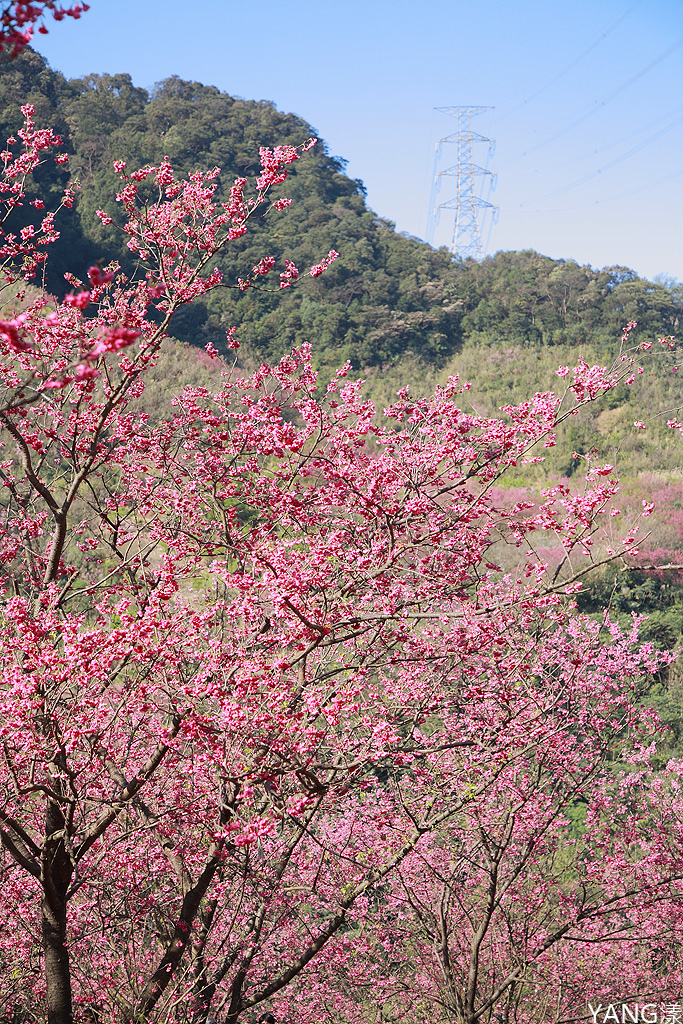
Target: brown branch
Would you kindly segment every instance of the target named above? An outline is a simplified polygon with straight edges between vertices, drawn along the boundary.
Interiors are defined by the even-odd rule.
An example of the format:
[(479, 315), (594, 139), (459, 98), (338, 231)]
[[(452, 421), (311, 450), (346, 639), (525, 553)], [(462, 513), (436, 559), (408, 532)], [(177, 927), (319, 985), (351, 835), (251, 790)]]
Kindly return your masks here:
[[(77, 847), (74, 856), (76, 861), (80, 861), (85, 854), (120, 814), (123, 809), (131, 803), (162, 762), (169, 748), (168, 743), (160, 743), (150, 756), (140, 772), (121, 792), (116, 802), (116, 806), (112, 807), (101, 815), (99, 819), (93, 824)], [(176, 715), (173, 720), (172, 727), (168, 739), (174, 738), (178, 733), (182, 720), (181, 715)]]

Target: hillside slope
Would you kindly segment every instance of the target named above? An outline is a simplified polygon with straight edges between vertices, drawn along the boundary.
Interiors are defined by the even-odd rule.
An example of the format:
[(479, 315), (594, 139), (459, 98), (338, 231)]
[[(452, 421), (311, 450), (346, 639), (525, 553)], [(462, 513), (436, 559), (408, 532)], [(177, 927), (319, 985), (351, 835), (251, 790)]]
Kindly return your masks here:
[[(260, 358), (273, 358), (302, 342), (313, 342), (320, 365), (331, 366), (350, 358), (355, 368), (390, 366), (410, 355), (419, 365), (440, 367), (467, 342), (504, 346), (595, 345), (609, 352), (625, 323), (635, 319), (648, 338), (673, 331), (683, 313), (683, 287), (646, 282), (623, 266), (596, 271), (569, 260), (553, 260), (533, 252), (501, 252), (480, 262), (455, 260), (448, 252), (399, 233), (366, 206), (362, 183), (344, 175), (344, 160), (330, 156), (323, 141), (291, 170), (285, 193), (294, 200), (288, 211), (261, 219), (222, 261), (226, 283), (244, 275), (266, 252), (280, 263), (286, 256), (305, 268), (333, 247), (342, 255), (331, 271), (319, 280), (306, 279), (288, 295), (224, 289), (176, 320), (175, 334), (192, 344), (221, 343), (226, 326), (238, 323), (241, 342)], [(82, 184), (76, 217), (61, 216), (61, 237), (48, 284), (55, 291), (62, 289), (65, 265), (85, 267), (96, 257), (116, 258), (129, 269), (130, 255), (120, 230), (123, 217), (115, 198), (118, 180), (111, 164), (118, 158), (136, 167), (168, 156), (179, 172), (221, 166), (224, 192), (236, 176), (253, 176), (259, 171), (258, 147), (301, 143), (317, 131), (298, 116), (280, 113), (272, 103), (242, 100), (208, 86), (174, 77), (158, 84), (150, 94), (134, 86), (129, 75), (92, 75), (68, 81), (28, 49), (17, 61), (0, 61), (0, 133), (4, 138), (19, 128), (21, 103), (34, 103), (38, 123), (51, 123), (61, 132), (71, 157), (71, 172)], [(43, 188), (58, 190), (67, 171), (44, 171)], [(102, 207), (114, 220), (104, 228), (94, 213)]]

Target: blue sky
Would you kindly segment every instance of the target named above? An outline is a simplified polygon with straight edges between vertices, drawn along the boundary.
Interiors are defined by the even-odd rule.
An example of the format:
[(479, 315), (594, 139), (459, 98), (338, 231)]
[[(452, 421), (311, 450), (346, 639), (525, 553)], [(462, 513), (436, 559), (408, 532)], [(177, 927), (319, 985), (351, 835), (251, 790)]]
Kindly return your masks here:
[[(256, 6), (213, 0), (195, 6), (180, 0), (90, 0), (92, 9), (77, 22), (51, 23), (49, 36), (35, 36), (36, 48), (69, 78), (89, 73), (129, 72), (137, 85), (148, 87), (174, 73), (249, 99), (266, 99), (305, 118), (328, 143), (331, 152), (348, 160), (348, 174), (365, 182), (371, 207), (401, 230), (425, 238), (436, 140), (453, 132), (457, 123), (434, 107), (474, 105), (494, 107), (472, 121), (473, 130), (496, 142), (492, 157), (483, 143), (474, 149), (474, 160), (497, 174), (497, 188), (489, 195), (490, 179), (482, 177), (484, 193), (499, 209), (497, 222), (482, 218), (482, 237), (487, 250), (533, 248), (555, 258), (569, 258), (595, 266), (626, 264), (650, 279), (657, 274), (683, 279), (683, 0), (577, 0), (561, 5), (542, 0), (423, 0), (420, 5), (399, 0), (346, 0), (337, 4), (299, 0), (295, 5), (263, 0)], [(448, 244), (453, 222), (443, 215), (435, 239)], [(453, 146), (444, 148), (440, 170), (456, 159)]]

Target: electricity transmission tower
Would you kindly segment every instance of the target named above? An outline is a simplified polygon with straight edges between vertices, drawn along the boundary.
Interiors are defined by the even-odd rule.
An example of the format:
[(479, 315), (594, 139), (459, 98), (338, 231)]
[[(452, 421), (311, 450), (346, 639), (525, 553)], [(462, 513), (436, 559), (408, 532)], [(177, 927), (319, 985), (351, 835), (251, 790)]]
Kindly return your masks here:
[[(433, 244), (435, 230), (440, 220), (441, 210), (454, 211), (453, 233), (450, 248), (452, 253), (461, 257), (483, 258), (483, 250), (479, 219), (479, 211), (490, 209), (495, 217), (498, 211), (496, 206), (477, 195), (477, 179), (489, 177), (491, 188), (495, 187), (497, 176), (487, 169), (474, 163), (473, 146), (488, 143), (488, 157), (493, 156), (494, 142), (471, 130), (472, 117), (494, 108), (483, 106), (459, 106), (434, 108), (440, 112), (453, 117), (458, 120), (458, 128), (456, 132), (437, 141), (428, 219), (427, 240)], [(439, 170), (445, 144), (457, 144), (457, 161), (452, 166)], [(449, 178), (455, 178), (455, 196), (442, 202), (438, 201), (443, 182)]]

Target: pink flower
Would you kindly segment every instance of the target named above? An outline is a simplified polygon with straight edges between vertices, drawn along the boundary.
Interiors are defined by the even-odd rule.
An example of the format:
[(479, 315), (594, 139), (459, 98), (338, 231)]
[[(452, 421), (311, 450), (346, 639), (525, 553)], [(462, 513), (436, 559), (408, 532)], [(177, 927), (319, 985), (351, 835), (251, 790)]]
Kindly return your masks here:
[(174, 181), (172, 168), (166, 156), (156, 172), (156, 178), (157, 184), (161, 187), (171, 186)]
[(75, 380), (80, 381), (91, 380), (96, 378), (100, 375), (100, 371), (99, 371), (93, 367), (88, 367), (86, 364), (82, 363), (76, 367), (76, 375)]
[(93, 287), (102, 287), (109, 283), (114, 279), (115, 275), (113, 271), (102, 271), (98, 266), (91, 266), (88, 270), (88, 277)]
[(338, 258), (339, 254), (334, 250), (330, 250), (327, 257), (323, 258), (320, 263), (311, 267), (310, 274), (314, 278), (318, 277)]
[(257, 265), (252, 268), (252, 272), (257, 275), (267, 275), (275, 264), (275, 258), (269, 256), (263, 258)]
[(153, 172), (155, 168), (149, 167), (141, 168), (133, 172), (130, 176), (133, 181), (137, 182), (141, 182), (146, 180)]
[(67, 295), (64, 300), (64, 304), (71, 307), (83, 310), (91, 303), (91, 293), (88, 291), (82, 291), (75, 295)]
[(262, 169), (262, 173), (257, 180), (257, 187), (261, 192), (276, 184), (282, 183), (287, 178), (287, 173), (284, 169), (285, 166), (300, 158), (295, 146), (277, 146), (272, 151), (266, 147), (262, 147), (259, 151)]
[(18, 328), (20, 326), (16, 320), (6, 321), (0, 320), (0, 340), (4, 342), (15, 353), (31, 351), (31, 345), (27, 342), (19, 337)]
[(280, 288), (287, 288), (291, 286), (294, 281), (298, 279), (299, 273), (298, 269), (293, 262), (285, 259), (285, 271), (280, 273)]
[(136, 339), (140, 337), (141, 332), (137, 330), (125, 328), (121, 326), (117, 326), (108, 331), (103, 334), (93, 348), (86, 356), (87, 361), (91, 361), (108, 352), (116, 352), (130, 346)]

